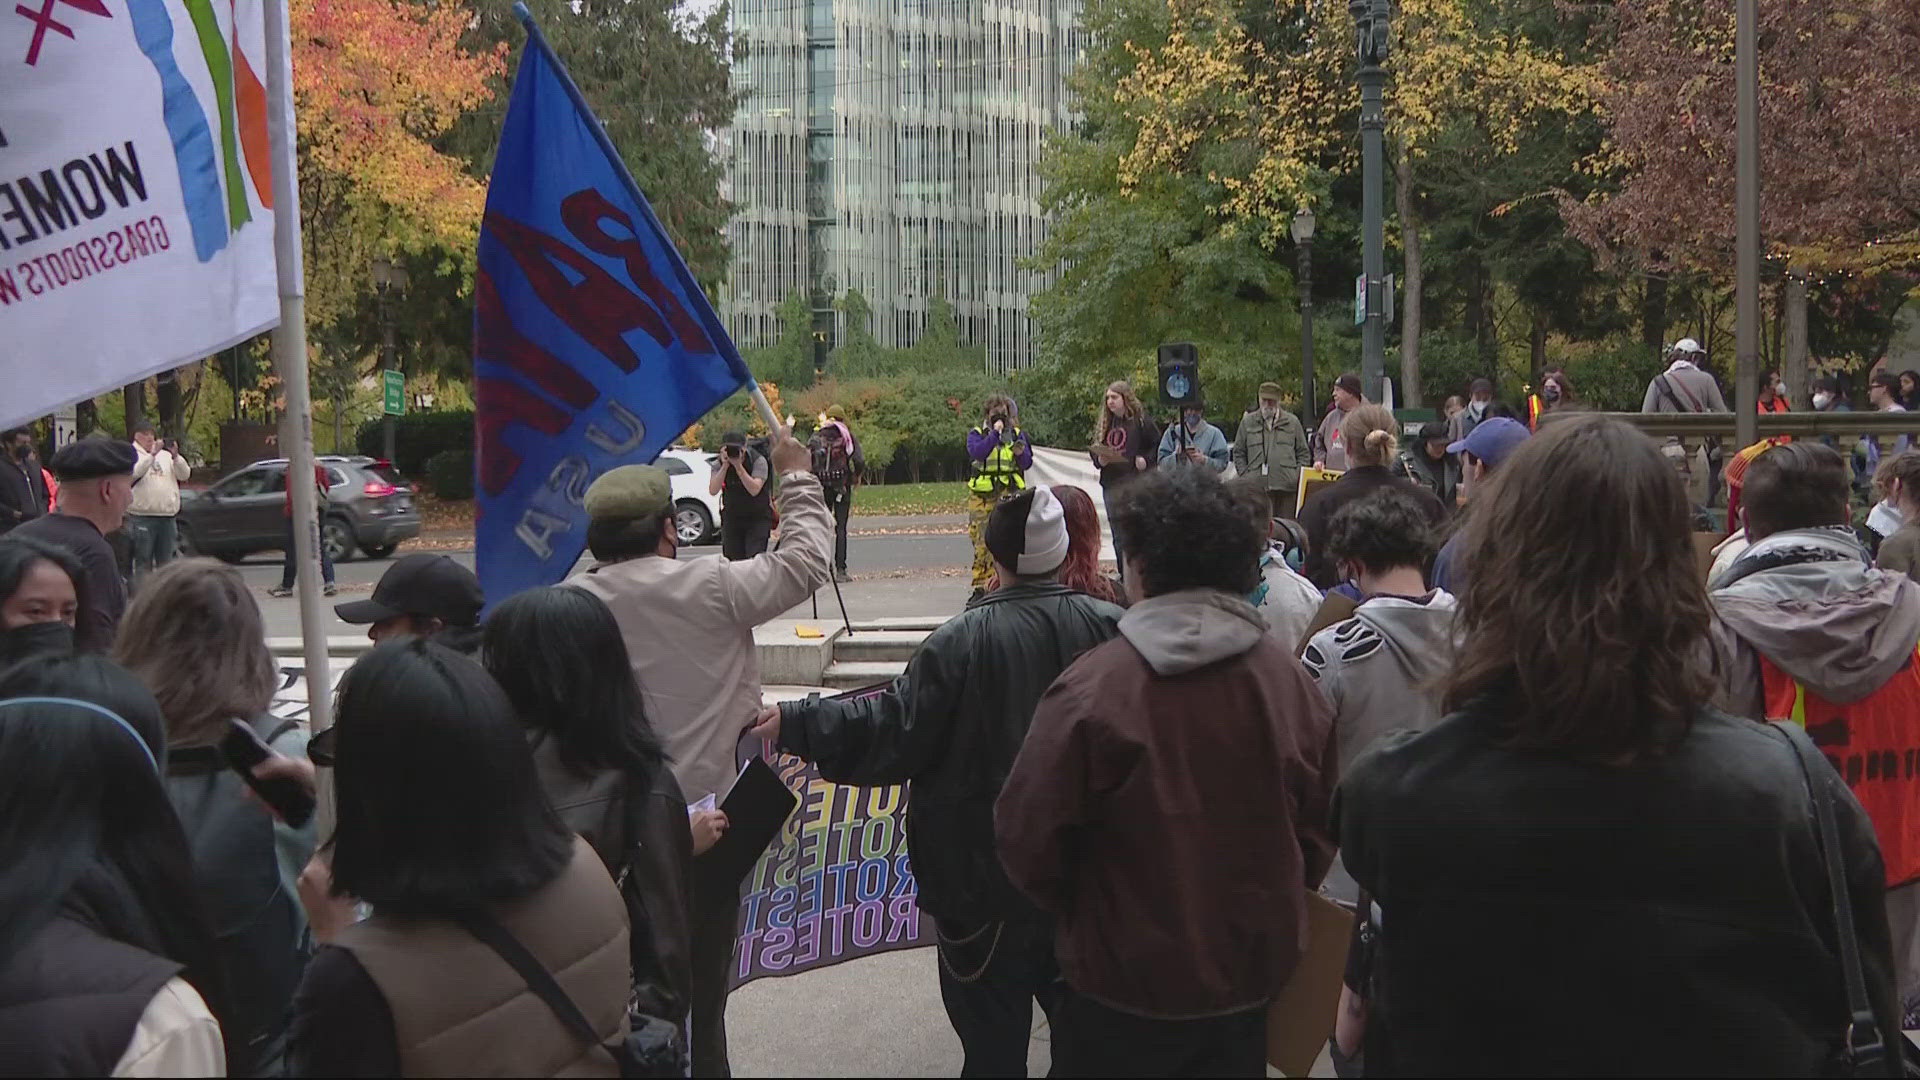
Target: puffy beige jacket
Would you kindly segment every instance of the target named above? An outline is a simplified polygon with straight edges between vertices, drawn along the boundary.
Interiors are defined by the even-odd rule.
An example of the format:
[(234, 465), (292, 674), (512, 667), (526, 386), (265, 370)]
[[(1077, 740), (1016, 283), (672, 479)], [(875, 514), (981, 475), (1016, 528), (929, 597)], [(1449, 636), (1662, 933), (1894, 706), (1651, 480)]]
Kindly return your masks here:
[(817, 478), (802, 470), (782, 475), (777, 503), (781, 518), (779, 547), (748, 560), (729, 562), (718, 556), (684, 559), (645, 557), (592, 567), (566, 581), (605, 600), (620, 625), (651, 725), (663, 740), (684, 797), (696, 801), (709, 793), (724, 795), (736, 773), (735, 748), (744, 729), (761, 706), (761, 687), (752, 629), (788, 611), (829, 581), (834, 525)]

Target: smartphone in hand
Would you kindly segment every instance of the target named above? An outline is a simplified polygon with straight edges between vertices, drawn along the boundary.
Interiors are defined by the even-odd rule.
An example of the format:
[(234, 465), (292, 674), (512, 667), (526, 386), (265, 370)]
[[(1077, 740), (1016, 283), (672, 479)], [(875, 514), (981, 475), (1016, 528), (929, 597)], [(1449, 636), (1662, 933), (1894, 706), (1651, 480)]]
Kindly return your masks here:
[(275, 754), (245, 721), (229, 720), (229, 731), (220, 744), (221, 752), (228, 765), (289, 825), (295, 828), (302, 827), (311, 818), (316, 806), (315, 797), (293, 778), (284, 777), (260, 778), (254, 775), (254, 768)]

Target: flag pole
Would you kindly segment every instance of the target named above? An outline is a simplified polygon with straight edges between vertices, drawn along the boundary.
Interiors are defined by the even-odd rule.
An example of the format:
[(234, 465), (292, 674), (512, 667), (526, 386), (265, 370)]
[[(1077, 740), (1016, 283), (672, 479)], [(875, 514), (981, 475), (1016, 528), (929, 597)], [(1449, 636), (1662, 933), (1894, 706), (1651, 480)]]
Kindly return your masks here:
[[(539, 49), (552, 63), (556, 75), (580, 113), (595, 120), (590, 126), (593, 136), (634, 198), (634, 202), (648, 215), (656, 232), (663, 237), (670, 235), (660, 224), (620, 154), (564, 64), (543, 36), (524, 0), (516, 0), (512, 11), (528, 34), (528, 46)], [(753, 403), (771, 433), (785, 433), (785, 428), (759, 386), (731, 346), (729, 338), (723, 354), (736, 374), (744, 380)], [(682, 275), (686, 274), (685, 266), (677, 251), (669, 244), (666, 251)]]
[[(293, 99), (289, 0), (269, 0), (264, 5), (267, 86), (274, 210), (274, 239), (281, 317), (272, 337), (274, 366), (281, 380), (285, 404), (280, 430), (281, 450), (288, 460), (287, 482), (291, 505), (306, 686), (311, 733), (331, 727), (330, 673), (320, 586), (318, 497), (312, 477), (315, 469), (304, 305), (304, 282)], [(332, 833), (333, 803), (323, 782), (318, 828), (321, 837)]]

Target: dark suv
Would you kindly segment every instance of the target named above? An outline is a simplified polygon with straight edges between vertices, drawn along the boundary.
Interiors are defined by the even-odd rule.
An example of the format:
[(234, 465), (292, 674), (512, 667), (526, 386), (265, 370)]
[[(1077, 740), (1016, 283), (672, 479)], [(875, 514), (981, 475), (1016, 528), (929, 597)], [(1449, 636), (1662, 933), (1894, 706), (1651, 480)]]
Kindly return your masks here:
[[(181, 548), (185, 553), (214, 556), (234, 563), (255, 552), (285, 548), (286, 460), (258, 461), (218, 481), (204, 492), (184, 495), (177, 522)], [(420, 523), (410, 489), (389, 463), (364, 456), (321, 456), (317, 460), (327, 471), (329, 488), (320, 535), (333, 562), (349, 561), (358, 550), (376, 559), (389, 556), (400, 542), (419, 535)]]

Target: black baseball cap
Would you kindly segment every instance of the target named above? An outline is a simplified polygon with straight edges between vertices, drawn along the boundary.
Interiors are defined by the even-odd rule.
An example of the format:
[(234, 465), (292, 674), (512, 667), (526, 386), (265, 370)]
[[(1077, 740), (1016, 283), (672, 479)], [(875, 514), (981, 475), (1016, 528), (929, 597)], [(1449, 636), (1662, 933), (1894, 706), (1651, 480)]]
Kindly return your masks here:
[(347, 624), (367, 625), (404, 615), (435, 617), (449, 626), (475, 626), (485, 603), (484, 592), (475, 574), (444, 554), (416, 553), (399, 558), (387, 569), (375, 587), (371, 599), (336, 604), (336, 615)]

